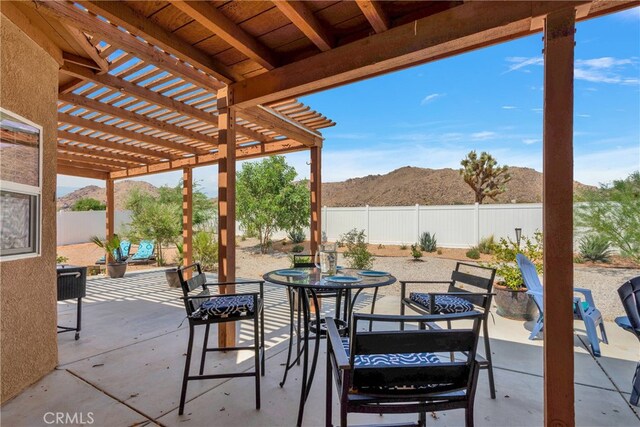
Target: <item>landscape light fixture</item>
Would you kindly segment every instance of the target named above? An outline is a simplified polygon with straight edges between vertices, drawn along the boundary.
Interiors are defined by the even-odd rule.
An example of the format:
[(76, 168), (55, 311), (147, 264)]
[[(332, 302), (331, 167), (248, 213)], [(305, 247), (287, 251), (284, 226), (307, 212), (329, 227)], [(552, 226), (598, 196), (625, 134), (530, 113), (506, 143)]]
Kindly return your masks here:
[(520, 244), (522, 233), (522, 229), (520, 228), (515, 228), (516, 241), (518, 249), (520, 248)]

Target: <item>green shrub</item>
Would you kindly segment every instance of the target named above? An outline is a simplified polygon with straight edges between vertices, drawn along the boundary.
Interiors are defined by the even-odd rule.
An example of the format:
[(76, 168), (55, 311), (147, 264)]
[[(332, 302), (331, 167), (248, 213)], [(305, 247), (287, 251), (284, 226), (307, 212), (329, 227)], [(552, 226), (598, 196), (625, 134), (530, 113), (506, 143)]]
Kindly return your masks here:
[(493, 235), (490, 235), (490, 236), (482, 238), (479, 243), (477, 247), (478, 251), (483, 254), (492, 254), (494, 253), (494, 249), (496, 245), (495, 240)]
[(536, 267), (538, 274), (541, 274), (543, 270), (543, 257), (542, 236), (542, 232), (535, 232), (533, 239), (527, 237), (522, 235), (520, 247), (516, 243), (509, 239), (501, 238), (499, 242), (494, 248), (495, 261), (486, 265), (496, 269), (496, 274), (502, 279), (501, 284), (513, 290), (518, 290), (524, 287), (523, 279), (519, 268), (516, 262), (516, 255), (520, 253), (524, 254)]
[(299, 253), (304, 251), (304, 246), (300, 245), (295, 245), (291, 248), (291, 252), (295, 253)]
[(437, 252), (438, 255), (442, 255), (442, 253), (443, 253), (441, 249), (438, 249)]
[(217, 269), (218, 255), (218, 246), (215, 232), (199, 231), (194, 234), (192, 243), (194, 260), (200, 263), (204, 271), (214, 271)]
[(406, 244), (402, 243), (401, 243), (400, 248), (401, 250), (405, 250), (409, 247)]
[(346, 251), (342, 254), (350, 268), (361, 269), (369, 269), (373, 267), (374, 256), (369, 250), (366, 242), (364, 230), (359, 231), (355, 228), (340, 237), (340, 243), (346, 247)]
[(419, 244), (413, 244), (415, 245), (411, 245), (411, 254), (414, 259), (416, 261), (420, 259), (423, 255), (421, 248)]
[(67, 262), (68, 261), (68, 257), (63, 256), (59, 255), (57, 255), (56, 262), (56, 264), (63, 264)]
[(471, 259), (475, 259), (476, 260), (480, 258), (480, 253), (481, 253), (478, 247), (472, 247), (466, 252), (466, 256)]
[(593, 234), (585, 236), (580, 240), (579, 249), (580, 256), (584, 261), (601, 262), (607, 263), (610, 262), (610, 257), (612, 253), (609, 240), (606, 237)]
[(385, 245), (381, 244), (379, 244), (378, 247), (378, 249), (385, 249)]
[(420, 247), (422, 251), (431, 252), (435, 252), (437, 249), (437, 242), (435, 232), (432, 236), (429, 232), (424, 232), (420, 237)]
[(300, 228), (296, 228), (291, 230), (290, 230), (287, 235), (289, 239), (292, 243), (297, 244), (304, 242), (306, 236), (305, 235), (304, 231)]

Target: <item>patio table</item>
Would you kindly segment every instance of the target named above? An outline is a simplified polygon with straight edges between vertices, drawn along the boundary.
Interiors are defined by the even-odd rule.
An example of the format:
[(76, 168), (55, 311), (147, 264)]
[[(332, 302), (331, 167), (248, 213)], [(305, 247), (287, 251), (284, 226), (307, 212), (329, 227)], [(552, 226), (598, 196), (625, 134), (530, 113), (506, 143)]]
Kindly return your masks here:
[[(347, 277), (357, 281), (351, 282), (332, 281), (317, 268), (294, 268), (285, 270), (275, 270), (263, 275), (264, 280), (271, 283), (287, 287), (291, 298), (298, 291), (302, 307), (303, 342), (295, 360), (291, 362), (291, 353), (292, 345), (290, 345), (283, 379), (279, 386), (283, 387), (287, 377), (287, 373), (297, 362), (302, 356), (303, 368), (301, 391), (297, 422), (296, 426), (301, 426), (304, 413), (304, 406), (309, 395), (318, 359), (320, 340), (322, 333), (322, 321), (319, 308), (315, 310), (315, 318), (311, 320), (310, 297), (315, 307), (319, 307), (317, 294), (318, 290), (328, 290), (345, 291), (346, 319), (340, 318), (340, 310), (336, 307), (336, 317), (344, 326), (344, 330), (348, 332), (350, 325), (350, 320), (355, 301), (362, 290), (369, 288), (376, 288), (390, 285), (396, 282), (396, 278), (389, 274), (374, 277), (360, 275), (366, 270), (350, 269), (339, 269), (339, 277)], [(313, 329), (315, 341), (314, 350), (309, 366), (309, 339)], [(351, 298), (352, 291), (356, 292)], [(292, 332), (289, 339), (293, 339)]]

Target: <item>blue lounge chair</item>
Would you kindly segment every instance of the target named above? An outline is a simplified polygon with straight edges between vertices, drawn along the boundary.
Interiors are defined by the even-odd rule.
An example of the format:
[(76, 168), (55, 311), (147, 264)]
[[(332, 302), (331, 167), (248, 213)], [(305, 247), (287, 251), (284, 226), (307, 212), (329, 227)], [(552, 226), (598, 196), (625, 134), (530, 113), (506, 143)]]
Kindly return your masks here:
[[(131, 247), (131, 242), (127, 240), (122, 240), (120, 244), (120, 249), (123, 261), (126, 261), (129, 256)], [(103, 256), (94, 263), (96, 264), (105, 264), (106, 260), (106, 256)], [(113, 252), (113, 258), (117, 260), (117, 253), (115, 249)]]
[[(587, 289), (574, 287), (572, 291), (584, 295), (584, 300), (578, 296), (574, 296), (573, 310), (575, 319), (583, 320), (592, 352), (594, 356), (600, 356), (599, 339), (597, 333), (598, 325), (600, 329), (602, 342), (608, 343), (607, 337), (601, 312), (596, 308), (591, 291)], [(539, 311), (539, 316), (529, 338), (532, 340), (536, 338), (543, 327), (543, 287), (540, 281), (534, 264), (522, 254), (517, 254), (516, 260), (521, 271), (528, 294), (532, 297)]]
[(153, 260), (154, 258), (155, 243), (150, 240), (142, 240), (138, 246), (138, 248), (135, 254), (129, 258), (128, 263), (147, 263)]
[[(634, 334), (640, 341), (640, 275), (623, 284), (618, 290), (619, 294), (627, 316), (619, 317), (615, 319), (616, 324), (625, 330)], [(632, 391), (630, 401), (631, 405), (639, 406), (640, 394), (640, 361), (636, 368), (632, 383)]]

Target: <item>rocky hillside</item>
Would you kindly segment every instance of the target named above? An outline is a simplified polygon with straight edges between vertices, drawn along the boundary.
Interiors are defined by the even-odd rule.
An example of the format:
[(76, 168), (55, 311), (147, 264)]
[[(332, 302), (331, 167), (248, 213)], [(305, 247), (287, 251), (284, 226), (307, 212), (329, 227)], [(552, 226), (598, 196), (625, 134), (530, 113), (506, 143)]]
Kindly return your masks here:
[[(65, 211), (71, 210), (71, 206), (77, 201), (84, 198), (94, 198), (106, 204), (106, 192), (105, 188), (91, 185), (79, 189), (57, 199), (57, 209)], [(116, 182), (114, 192), (116, 210), (123, 210), (128, 194), (135, 188), (156, 195), (158, 192), (157, 188), (151, 184), (143, 181), (123, 181)]]
[[(383, 175), (374, 175), (351, 179), (341, 182), (323, 184), (322, 205), (340, 207), (371, 205), (376, 206), (440, 205), (463, 204), (470, 204), (474, 202), (473, 192), (455, 169), (430, 169), (414, 167), (404, 167)], [(534, 203), (542, 201), (542, 174), (530, 168), (510, 167), (511, 181), (506, 185), (507, 191), (498, 197), (497, 202), (485, 198), (485, 203)], [(575, 182), (574, 189), (588, 187), (583, 184)]]

